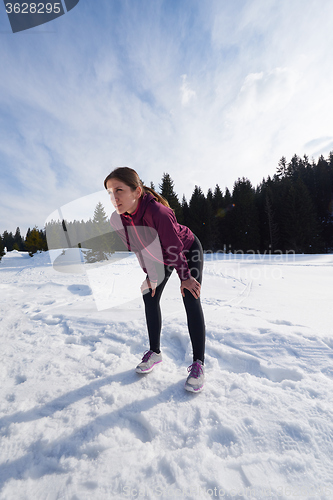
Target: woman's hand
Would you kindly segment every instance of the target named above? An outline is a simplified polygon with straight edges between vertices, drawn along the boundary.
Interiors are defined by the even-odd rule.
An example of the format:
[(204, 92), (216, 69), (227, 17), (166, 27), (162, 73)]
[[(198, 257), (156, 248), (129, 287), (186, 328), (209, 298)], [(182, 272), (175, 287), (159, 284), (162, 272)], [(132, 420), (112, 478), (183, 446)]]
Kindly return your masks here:
[(185, 288), (189, 290), (195, 298), (199, 298), (200, 296), (201, 286), (199, 282), (194, 278), (191, 276), (190, 278), (186, 280), (181, 282), (181, 286), (180, 288), (182, 296), (185, 297), (185, 292), (184, 290)]
[(148, 290), (151, 289), (152, 291), (151, 296), (154, 297), (156, 291), (157, 283), (155, 282), (151, 282), (148, 277), (143, 282), (141, 286), (141, 291), (143, 295), (147, 289)]

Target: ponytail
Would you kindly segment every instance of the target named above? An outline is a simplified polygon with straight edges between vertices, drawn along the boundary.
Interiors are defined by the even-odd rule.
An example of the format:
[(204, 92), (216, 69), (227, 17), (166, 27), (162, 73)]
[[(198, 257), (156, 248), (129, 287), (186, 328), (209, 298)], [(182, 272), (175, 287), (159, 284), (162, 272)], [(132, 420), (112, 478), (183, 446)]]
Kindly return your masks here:
[(142, 185), (143, 189), (143, 193), (149, 193), (154, 197), (156, 201), (169, 208), (170, 208), (170, 206), (168, 202), (164, 197), (159, 194), (153, 189), (146, 186)]

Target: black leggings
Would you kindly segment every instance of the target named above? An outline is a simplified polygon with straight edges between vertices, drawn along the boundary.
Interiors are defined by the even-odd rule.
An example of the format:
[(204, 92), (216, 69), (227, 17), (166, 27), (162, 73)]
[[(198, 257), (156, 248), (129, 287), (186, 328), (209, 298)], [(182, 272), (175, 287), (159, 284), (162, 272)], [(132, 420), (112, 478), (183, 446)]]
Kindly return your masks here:
[[(185, 296), (183, 299), (187, 316), (187, 321), (193, 352), (193, 361), (200, 360), (204, 363), (205, 341), (205, 325), (203, 313), (200, 300), (200, 297), (196, 299), (189, 290), (185, 289)], [(150, 344), (150, 350), (160, 353), (160, 338), (162, 323), (160, 304), (160, 299), (165, 286), (174, 268), (170, 266), (165, 266), (165, 276), (162, 282), (157, 286), (154, 297), (151, 296), (151, 290), (143, 295), (148, 333)], [(201, 284), (202, 280), (203, 262), (203, 250), (199, 240), (195, 235), (195, 239), (188, 252), (184, 252), (192, 276)]]

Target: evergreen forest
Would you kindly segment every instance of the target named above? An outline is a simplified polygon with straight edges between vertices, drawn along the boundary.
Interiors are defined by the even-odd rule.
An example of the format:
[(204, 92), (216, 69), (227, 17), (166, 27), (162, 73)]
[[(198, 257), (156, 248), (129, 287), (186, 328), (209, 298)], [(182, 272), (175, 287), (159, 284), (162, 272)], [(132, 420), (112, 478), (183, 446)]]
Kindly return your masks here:
[[(175, 190), (174, 182), (168, 173), (164, 173), (157, 190), (151, 182), (150, 187), (156, 190), (168, 201), (176, 216), (179, 223), (188, 226), (199, 238), (206, 252), (283, 253), (289, 252), (302, 253), (333, 253), (333, 151), (326, 159), (321, 155), (316, 163), (305, 155), (301, 158), (295, 154), (288, 163), (284, 156), (279, 160), (275, 175), (264, 180), (255, 188), (247, 178), (239, 178), (234, 184), (232, 192), (227, 188), (223, 191), (218, 183), (205, 195), (200, 186), (196, 186), (189, 201), (184, 197), (180, 200)], [(89, 250), (87, 258), (93, 261), (103, 259), (108, 252), (124, 249), (116, 235), (109, 232), (109, 225), (103, 205), (99, 202), (90, 221), (53, 221), (40, 231), (37, 227), (28, 230), (24, 239), (18, 227), (14, 233), (6, 231), (0, 236), (0, 260), (4, 253), (4, 248), (10, 250), (27, 251), (32, 255), (39, 250), (43, 251), (48, 249), (48, 244), (53, 248), (67, 248), (71, 246), (81, 246)]]

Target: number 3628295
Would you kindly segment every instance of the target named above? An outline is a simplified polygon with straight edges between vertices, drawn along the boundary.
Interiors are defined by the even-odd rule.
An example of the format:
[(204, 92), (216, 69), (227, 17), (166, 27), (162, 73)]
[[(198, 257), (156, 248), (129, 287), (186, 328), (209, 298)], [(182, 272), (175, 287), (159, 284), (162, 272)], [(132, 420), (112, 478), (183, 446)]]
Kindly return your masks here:
[(18, 3), (6, 3), (6, 12), (9, 14), (15, 13), (16, 14), (48, 14), (53, 13), (57, 14), (61, 12), (61, 3), (45, 3), (47, 4), (41, 3), (22, 3), (22, 5)]

